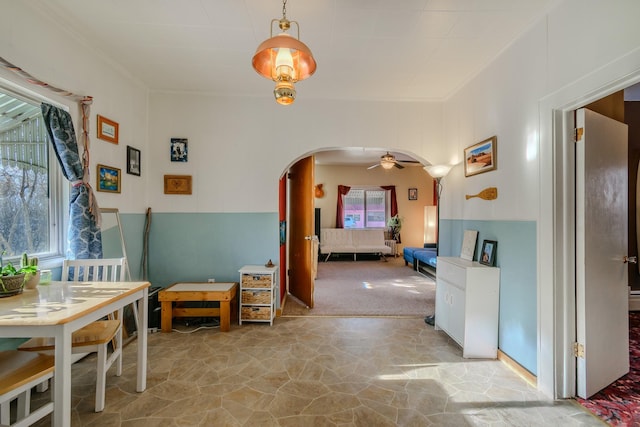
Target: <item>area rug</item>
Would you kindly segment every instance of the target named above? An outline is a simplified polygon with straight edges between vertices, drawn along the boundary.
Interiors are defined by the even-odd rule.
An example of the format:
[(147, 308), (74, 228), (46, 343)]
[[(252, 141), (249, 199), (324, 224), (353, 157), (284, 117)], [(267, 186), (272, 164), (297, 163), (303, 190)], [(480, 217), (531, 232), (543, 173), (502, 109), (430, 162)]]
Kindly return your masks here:
[(314, 306), (311, 310), (294, 297), (288, 293), (283, 309), (283, 316), (353, 316), (358, 317), (381, 316), (408, 317), (423, 317), (434, 313), (435, 301), (435, 282), (433, 278), (416, 272), (409, 266), (405, 266), (402, 258), (388, 258), (388, 263), (378, 259), (366, 260), (335, 260), (318, 263), (318, 276), (315, 282)]
[(640, 312), (630, 312), (629, 320), (630, 356), (630, 372), (609, 386), (594, 395), (589, 399), (582, 399), (578, 398), (578, 402), (610, 425), (623, 427), (640, 426)]

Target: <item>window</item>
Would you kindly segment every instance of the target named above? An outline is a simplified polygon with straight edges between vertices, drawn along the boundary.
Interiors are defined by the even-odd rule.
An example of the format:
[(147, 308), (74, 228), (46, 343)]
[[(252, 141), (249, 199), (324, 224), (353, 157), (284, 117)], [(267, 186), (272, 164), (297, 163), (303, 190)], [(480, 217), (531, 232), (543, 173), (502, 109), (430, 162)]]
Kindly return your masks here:
[(386, 225), (387, 209), (386, 196), (386, 191), (377, 189), (379, 190), (356, 189), (352, 188), (344, 198), (344, 228), (384, 228)]
[(4, 251), (4, 261), (20, 256), (24, 252), (41, 258), (60, 255), (62, 251), (61, 244), (61, 229), (58, 225), (60, 216), (61, 196), (61, 187), (57, 162), (50, 157), (51, 150), (38, 101), (26, 98), (0, 87), (0, 253)]

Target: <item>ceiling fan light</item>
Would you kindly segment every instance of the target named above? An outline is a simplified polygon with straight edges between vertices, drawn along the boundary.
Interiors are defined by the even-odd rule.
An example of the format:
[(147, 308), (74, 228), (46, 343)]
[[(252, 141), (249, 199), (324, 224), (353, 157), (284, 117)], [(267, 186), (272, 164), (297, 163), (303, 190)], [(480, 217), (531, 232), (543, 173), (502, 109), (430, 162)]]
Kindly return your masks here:
[(391, 169), (394, 167), (395, 163), (396, 162), (386, 159), (382, 159), (380, 163), (383, 168), (387, 170)]

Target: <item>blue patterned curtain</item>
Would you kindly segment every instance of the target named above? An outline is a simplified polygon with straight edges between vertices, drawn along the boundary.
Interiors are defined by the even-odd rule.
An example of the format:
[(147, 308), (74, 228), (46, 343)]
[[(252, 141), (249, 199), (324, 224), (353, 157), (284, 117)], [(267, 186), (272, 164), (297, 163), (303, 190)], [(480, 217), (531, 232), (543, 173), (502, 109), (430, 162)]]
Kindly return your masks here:
[[(89, 181), (88, 162), (87, 125), (83, 122), (83, 138), (85, 138), (85, 145), (82, 158), (80, 157), (72, 120), (70, 114), (63, 110), (54, 106), (43, 103), (41, 109), (50, 139), (64, 175), (72, 184), (70, 199), (69, 215), (70, 221), (68, 233), (68, 246), (67, 259), (83, 259), (102, 258), (102, 247), (100, 225), (100, 213)], [(90, 99), (85, 106), (83, 102), (83, 115), (86, 119), (85, 109), (90, 104)]]

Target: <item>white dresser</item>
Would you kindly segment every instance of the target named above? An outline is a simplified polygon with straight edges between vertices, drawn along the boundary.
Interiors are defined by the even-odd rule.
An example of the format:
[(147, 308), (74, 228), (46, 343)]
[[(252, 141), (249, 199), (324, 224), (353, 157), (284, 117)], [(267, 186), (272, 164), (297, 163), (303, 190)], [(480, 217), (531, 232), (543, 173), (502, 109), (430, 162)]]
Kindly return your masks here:
[(443, 330), (463, 348), (463, 358), (496, 358), (498, 341), (499, 293), (500, 268), (486, 266), (479, 263), (456, 257), (438, 257), (437, 262), (435, 319), (435, 328)]
[(276, 285), (278, 266), (268, 267), (257, 265), (246, 265), (239, 270), (240, 274), (239, 311), (239, 325), (246, 321), (257, 322), (267, 322), (272, 326), (275, 315), (275, 307), (277, 292), (277, 285)]

